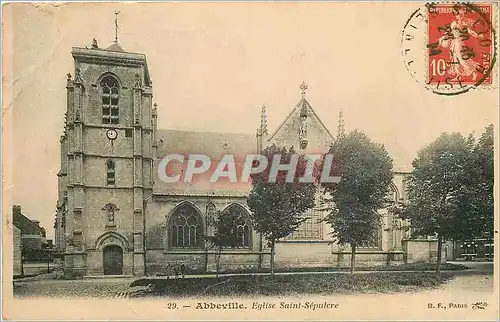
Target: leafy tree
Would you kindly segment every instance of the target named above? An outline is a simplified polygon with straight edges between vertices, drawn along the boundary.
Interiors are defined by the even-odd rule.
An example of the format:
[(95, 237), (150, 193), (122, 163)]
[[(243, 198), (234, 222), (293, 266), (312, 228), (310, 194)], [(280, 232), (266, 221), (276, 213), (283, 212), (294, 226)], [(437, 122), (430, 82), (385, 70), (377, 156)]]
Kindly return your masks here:
[(215, 217), (208, 221), (214, 228), (214, 232), (213, 236), (205, 236), (210, 248), (216, 249), (216, 275), (218, 278), (220, 267), (220, 260), (223, 247), (224, 248), (235, 248), (239, 246), (241, 238), (241, 232), (237, 228), (236, 224), (240, 214), (231, 211), (222, 213), (218, 211)]
[(475, 207), (474, 209), (476, 213), (474, 217), (475, 227), (473, 234), (477, 237), (487, 237), (493, 240), (494, 226), (494, 197), (493, 193), (494, 183), (494, 141), (493, 126), (491, 123), (485, 130), (474, 147), (474, 154), (476, 174), (476, 181), (474, 198), (472, 200)]
[[(251, 175), (252, 183), (252, 189), (247, 199), (247, 203), (252, 213), (251, 217), (253, 224), (255, 230), (260, 233), (266, 238), (271, 249), (271, 274), (274, 275), (275, 249), (276, 241), (287, 236), (295, 230), (306, 219), (301, 216), (306, 210), (314, 206), (314, 198), (316, 190), (316, 183), (307, 183), (299, 182), (298, 178), (303, 176), (307, 167), (307, 163), (304, 157), (296, 156), (293, 147), (288, 150), (274, 145), (265, 149), (262, 153), (268, 160), (268, 168), (262, 172)], [(282, 171), (278, 172), (276, 180), (268, 183), (272, 161), (275, 154), (281, 156), (281, 164), (290, 163), (291, 158), (295, 155), (298, 159), (295, 175), (289, 183), (285, 179), (288, 172)]]
[(412, 162), (413, 170), (408, 182), (408, 202), (401, 214), (403, 218), (410, 218), (414, 235), (436, 235), (438, 240), (437, 265), (437, 272), (440, 272), (443, 242), (450, 239), (460, 239), (471, 235), (476, 228), (474, 228), (474, 206), (472, 202), (476, 194), (477, 168), (473, 152), (474, 146), (474, 140), (472, 136), (466, 138), (459, 133), (443, 133), (433, 142), (418, 152), (418, 157)]
[(324, 221), (332, 226), (332, 235), (337, 242), (342, 245), (349, 244), (351, 248), (351, 273), (355, 272), (355, 257), (356, 247), (368, 242), (372, 242), (376, 231), (380, 225), (380, 215), (378, 211), (386, 206), (389, 201), (390, 184), (392, 180), (392, 160), (383, 146), (373, 142), (363, 133), (359, 131), (353, 131), (346, 135), (339, 136), (329, 151), (334, 156), (333, 163), (333, 175), (342, 177), (339, 183), (322, 183), (326, 193), (330, 195), (329, 206)]

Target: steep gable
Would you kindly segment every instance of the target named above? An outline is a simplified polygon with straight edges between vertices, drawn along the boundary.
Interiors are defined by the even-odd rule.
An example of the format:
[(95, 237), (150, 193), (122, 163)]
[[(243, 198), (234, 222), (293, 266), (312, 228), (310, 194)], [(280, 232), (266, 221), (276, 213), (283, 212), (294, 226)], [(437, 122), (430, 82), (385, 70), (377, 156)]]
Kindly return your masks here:
[(293, 146), (296, 151), (306, 153), (319, 152), (324, 153), (333, 142), (334, 138), (330, 132), (323, 123), (305, 97), (304, 93), (301, 99), (292, 110), (283, 122), (269, 138), (267, 144), (270, 145), (274, 144), (281, 146), (289, 147)]

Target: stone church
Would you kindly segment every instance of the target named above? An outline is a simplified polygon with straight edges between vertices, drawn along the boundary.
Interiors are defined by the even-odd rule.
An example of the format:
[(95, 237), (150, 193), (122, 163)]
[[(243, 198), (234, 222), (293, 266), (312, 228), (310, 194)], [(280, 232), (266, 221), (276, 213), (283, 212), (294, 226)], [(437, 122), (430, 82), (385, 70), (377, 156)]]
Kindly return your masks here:
[[(162, 273), (168, 263), (175, 264), (183, 262), (189, 271), (214, 270), (215, 253), (204, 244), (203, 237), (211, 228), (206, 219), (216, 213), (236, 213), (239, 219), (236, 224), (241, 235), (238, 248), (224, 250), (221, 259), (221, 269), (270, 267), (270, 251), (265, 240), (251, 227), (246, 199), (252, 183), (225, 185), (206, 182), (168, 184), (158, 179), (156, 167), (159, 161), (169, 153), (202, 153), (216, 159), (224, 154), (232, 153), (238, 155), (256, 153), (265, 146), (275, 143), (280, 146), (293, 146), (302, 153), (326, 151), (335, 138), (324, 125), (306, 98), (306, 85), (301, 85), (302, 93), (298, 92), (297, 103), (274, 132), (268, 131), (265, 110), (261, 110), (261, 122), (256, 134), (181, 131), (156, 129), (158, 117), (166, 117), (153, 102), (153, 90), (145, 54), (124, 51), (116, 41), (110, 48), (102, 49), (94, 42), (91, 48), (73, 48), (74, 73), (67, 76), (67, 109), (63, 134), (60, 139), (61, 151), (61, 167), (58, 175), (59, 191), (55, 224), (57, 249), (62, 259), (65, 274), (75, 277), (97, 275), (146, 275)], [(308, 218), (293, 234), (278, 242), (276, 250), (276, 266), (341, 266), (349, 264), (350, 250), (331, 242), (329, 225), (318, 222), (324, 215), (319, 205), (303, 214)], [(358, 249), (357, 260), (358, 265), (402, 263), (406, 255), (402, 247), (402, 241), (405, 237), (401, 222), (393, 218), (385, 210), (381, 210), (382, 220), (373, 242)], [(392, 187), (394, 201), (405, 200), (404, 179), (408, 172), (395, 172)], [(343, 120), (339, 119), (339, 127), (343, 126)]]

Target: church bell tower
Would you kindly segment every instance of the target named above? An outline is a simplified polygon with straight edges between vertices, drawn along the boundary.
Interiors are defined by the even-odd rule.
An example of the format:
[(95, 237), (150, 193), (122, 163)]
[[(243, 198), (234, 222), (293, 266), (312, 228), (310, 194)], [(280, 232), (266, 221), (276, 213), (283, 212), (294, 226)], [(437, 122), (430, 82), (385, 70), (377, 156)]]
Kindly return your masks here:
[(64, 221), (63, 253), (65, 273), (74, 277), (86, 275), (139, 275), (144, 273), (144, 200), (152, 193), (154, 151), (156, 130), (156, 109), (152, 104), (152, 84), (145, 55), (123, 51), (116, 38), (114, 43), (106, 49), (100, 49), (95, 38), (90, 48), (73, 47), (74, 75), (68, 74), (67, 85), (67, 107), (65, 132), (61, 140), (61, 174), (65, 179), (60, 187), (59, 205), (64, 204), (58, 214), (59, 222)]

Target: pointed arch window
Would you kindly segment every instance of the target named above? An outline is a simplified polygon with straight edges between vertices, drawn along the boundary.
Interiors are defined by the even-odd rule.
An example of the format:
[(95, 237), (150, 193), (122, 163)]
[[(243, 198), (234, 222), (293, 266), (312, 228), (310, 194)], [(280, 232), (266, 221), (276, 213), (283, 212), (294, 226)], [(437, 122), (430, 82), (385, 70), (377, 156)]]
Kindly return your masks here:
[(323, 240), (323, 226), (322, 219), (324, 218), (325, 202), (325, 193), (322, 192), (318, 186), (315, 196), (315, 204), (313, 208), (308, 209), (302, 214), (301, 218), (304, 219), (294, 232), (293, 232), (284, 239), (286, 240)]
[(119, 124), (119, 85), (117, 79), (109, 75), (102, 79), (100, 84), (102, 92), (102, 124)]
[(359, 244), (359, 248), (363, 248), (373, 250), (378, 250), (382, 249), (382, 238), (383, 226), (381, 222), (377, 225), (379, 226), (373, 230), (371, 238), (360, 245)]
[(237, 216), (230, 216), (237, 219), (233, 222), (237, 231), (238, 240), (237, 241), (237, 247), (244, 248), (250, 248), (252, 245), (252, 230), (248, 215), (246, 210), (240, 205), (236, 204), (232, 204), (222, 211), (221, 216), (221, 220), (224, 220), (224, 216), (232, 214)]
[(402, 201), (400, 195), (400, 194), (397, 187), (396, 186), (392, 181), (390, 185), (390, 189), (391, 197), (392, 201), (396, 203)]
[(115, 166), (116, 166), (115, 162), (111, 160), (107, 160), (106, 164), (107, 174), (106, 172), (107, 178), (107, 185), (114, 185), (115, 183)]
[(177, 208), (171, 216), (169, 221), (168, 230), (170, 238), (169, 239), (170, 248), (201, 248), (203, 239), (202, 223), (200, 213), (192, 205), (185, 203)]

